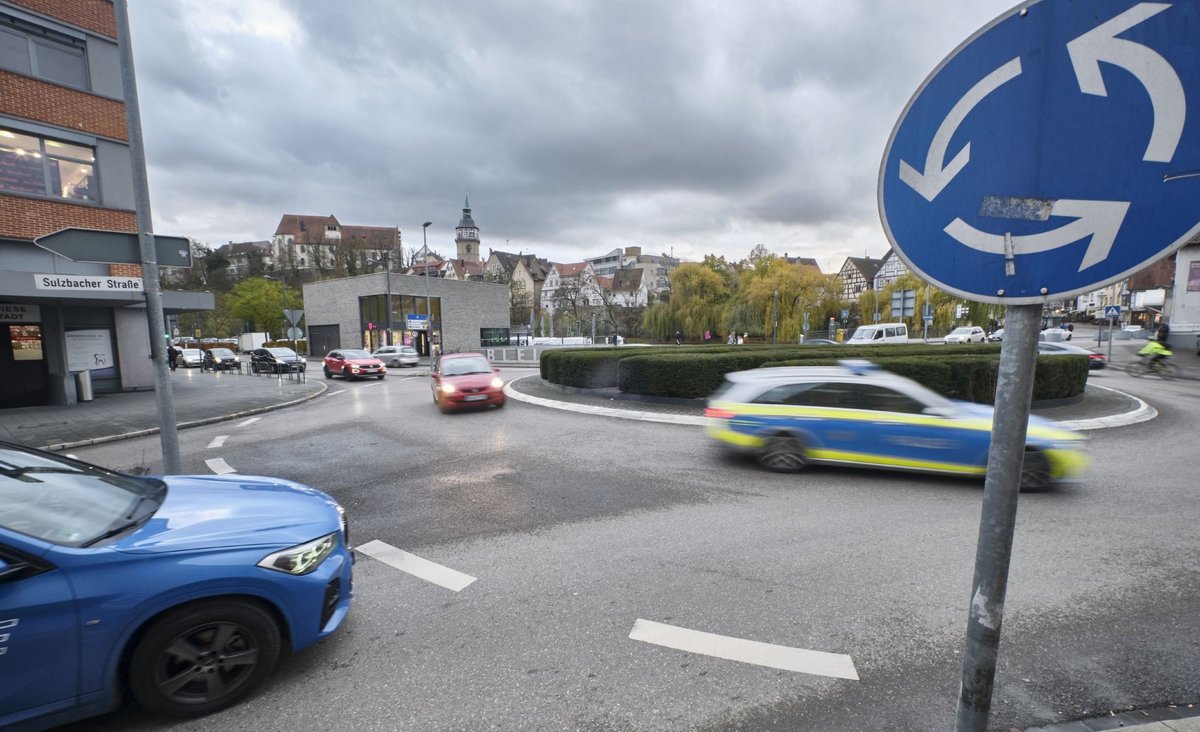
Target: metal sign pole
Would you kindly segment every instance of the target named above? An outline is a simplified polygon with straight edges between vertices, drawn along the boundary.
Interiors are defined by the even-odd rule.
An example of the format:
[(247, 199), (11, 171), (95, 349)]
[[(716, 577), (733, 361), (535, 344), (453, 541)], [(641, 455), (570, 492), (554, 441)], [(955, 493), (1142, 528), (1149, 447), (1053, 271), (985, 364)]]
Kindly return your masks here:
[(1112, 344), (1114, 332), (1114, 328), (1115, 316), (1110, 314), (1109, 321), (1108, 346), (1107, 359), (1108, 363), (1112, 364)]
[(162, 298), (155, 240), (152, 230), (152, 223), (146, 166), (126, 0), (115, 0), (117, 22), (118, 46), (125, 103), (133, 182), (135, 210), (138, 228), (144, 290), (151, 333), (150, 346), (154, 368), (164, 474), (177, 474), (182, 471), (173, 394), (162, 335), (166, 332), (162, 306)]
[(1041, 312), (1041, 305), (1009, 306), (1002, 344), (992, 429), (965, 644), (963, 671), (957, 713), (957, 732), (985, 732), (991, 705), (1017, 508), (1026, 436), (1033, 386)]

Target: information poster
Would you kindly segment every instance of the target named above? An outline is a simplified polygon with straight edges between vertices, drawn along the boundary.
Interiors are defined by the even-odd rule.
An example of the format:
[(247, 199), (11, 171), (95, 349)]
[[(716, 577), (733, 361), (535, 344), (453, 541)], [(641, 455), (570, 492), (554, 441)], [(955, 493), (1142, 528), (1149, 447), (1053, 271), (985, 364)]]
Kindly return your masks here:
[(65, 333), (68, 369), (72, 373), (91, 369), (93, 378), (115, 375), (115, 362), (113, 352), (111, 331), (107, 329), (70, 330)]

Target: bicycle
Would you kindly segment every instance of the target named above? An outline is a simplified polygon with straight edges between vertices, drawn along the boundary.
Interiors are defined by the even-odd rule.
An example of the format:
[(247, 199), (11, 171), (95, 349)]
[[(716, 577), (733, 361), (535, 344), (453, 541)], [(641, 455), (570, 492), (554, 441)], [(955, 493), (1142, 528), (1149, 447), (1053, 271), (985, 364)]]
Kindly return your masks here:
[(1143, 357), (1128, 364), (1126, 370), (1129, 375), (1140, 378), (1146, 376), (1158, 376), (1166, 380), (1175, 378), (1177, 374), (1174, 364), (1164, 360), (1155, 361), (1148, 357)]

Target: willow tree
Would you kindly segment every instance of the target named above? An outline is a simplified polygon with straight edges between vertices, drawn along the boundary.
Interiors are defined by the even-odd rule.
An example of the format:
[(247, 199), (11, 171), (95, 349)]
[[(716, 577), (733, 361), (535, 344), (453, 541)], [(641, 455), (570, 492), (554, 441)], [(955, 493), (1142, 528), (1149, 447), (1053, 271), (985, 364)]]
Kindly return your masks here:
[(809, 314), (809, 331), (822, 325), (827, 317), (838, 312), (840, 305), (840, 289), (835, 275), (824, 275), (814, 268), (788, 262), (780, 258), (770, 256), (758, 259), (754, 268), (741, 274), (739, 296), (761, 319), (764, 335), (770, 336), (778, 317), (778, 340), (785, 342), (797, 341), (804, 328), (804, 314)]
[(701, 338), (706, 331), (721, 329), (723, 308), (733, 295), (728, 280), (708, 266), (695, 263), (683, 263), (670, 274), (671, 293), (668, 305), (675, 328), (689, 338)]

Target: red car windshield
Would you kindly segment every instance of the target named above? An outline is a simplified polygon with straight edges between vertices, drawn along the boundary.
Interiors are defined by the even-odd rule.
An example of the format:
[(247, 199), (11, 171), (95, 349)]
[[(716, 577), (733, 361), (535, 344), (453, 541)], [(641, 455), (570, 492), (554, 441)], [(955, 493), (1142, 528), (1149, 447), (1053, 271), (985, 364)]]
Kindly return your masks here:
[(375, 358), (365, 350), (358, 349), (343, 350), (342, 352), (344, 360), (365, 359)]
[(489, 362), (483, 358), (463, 358), (446, 360), (442, 367), (442, 372), (444, 376), (458, 376), (471, 374), (488, 373), (492, 373), (492, 368)]

